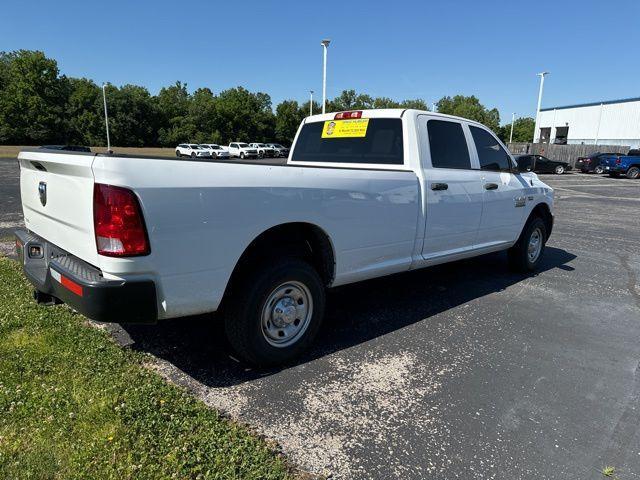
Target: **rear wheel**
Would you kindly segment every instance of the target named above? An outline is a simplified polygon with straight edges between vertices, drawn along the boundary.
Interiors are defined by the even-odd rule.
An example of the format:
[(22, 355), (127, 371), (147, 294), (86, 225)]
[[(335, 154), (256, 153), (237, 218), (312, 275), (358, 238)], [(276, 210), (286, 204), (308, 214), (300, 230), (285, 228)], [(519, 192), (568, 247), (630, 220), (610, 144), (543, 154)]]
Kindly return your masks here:
[(626, 173), (626, 177), (630, 179), (636, 179), (640, 178), (640, 167), (632, 166), (634, 167), (629, 168), (627, 172)]
[(213, 152), (212, 153), (212, 159), (215, 160), (217, 159), (217, 153)]
[(546, 227), (544, 221), (539, 217), (533, 217), (528, 221), (515, 245), (508, 250), (508, 257), (510, 266), (516, 271), (525, 272), (529, 272), (536, 269), (543, 255), (547, 237)]
[(192, 157), (190, 158), (196, 158), (196, 156), (197, 156), (195, 152), (192, 152), (190, 156)]
[(176, 153), (176, 157), (180, 158), (181, 156), (180, 152), (178, 151), (174, 152)]
[(557, 165), (554, 170), (555, 174), (556, 174), (560, 175), (565, 173), (565, 167), (561, 165)]
[(255, 274), (245, 276), (235, 287), (224, 314), (226, 334), (232, 347), (242, 360), (253, 365), (264, 366), (280, 365), (290, 361), (307, 349), (317, 333), (324, 315), (325, 293), (322, 281), (315, 269), (301, 259), (290, 257), (276, 263), (263, 265)]

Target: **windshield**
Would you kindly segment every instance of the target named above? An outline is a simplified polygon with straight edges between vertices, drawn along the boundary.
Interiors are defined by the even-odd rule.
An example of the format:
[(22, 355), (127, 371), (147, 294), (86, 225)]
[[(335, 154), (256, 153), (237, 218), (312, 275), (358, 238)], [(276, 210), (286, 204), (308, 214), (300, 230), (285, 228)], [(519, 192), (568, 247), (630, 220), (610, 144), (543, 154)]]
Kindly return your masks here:
[(241, 148), (245, 148), (249, 147), (249, 145), (245, 143), (240, 143), (237, 145)]
[(211, 148), (215, 150), (220, 150), (221, 148), (220, 146), (216, 145), (211, 145)]

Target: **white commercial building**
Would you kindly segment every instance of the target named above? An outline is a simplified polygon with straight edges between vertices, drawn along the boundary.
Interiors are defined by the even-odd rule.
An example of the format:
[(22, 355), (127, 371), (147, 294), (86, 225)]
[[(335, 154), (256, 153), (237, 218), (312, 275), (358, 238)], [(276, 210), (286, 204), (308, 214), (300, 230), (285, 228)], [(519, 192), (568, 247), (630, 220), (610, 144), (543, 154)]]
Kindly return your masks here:
[(622, 145), (637, 149), (640, 145), (640, 98), (625, 99), (546, 108), (541, 109), (536, 120), (535, 137), (535, 143), (581, 144)]

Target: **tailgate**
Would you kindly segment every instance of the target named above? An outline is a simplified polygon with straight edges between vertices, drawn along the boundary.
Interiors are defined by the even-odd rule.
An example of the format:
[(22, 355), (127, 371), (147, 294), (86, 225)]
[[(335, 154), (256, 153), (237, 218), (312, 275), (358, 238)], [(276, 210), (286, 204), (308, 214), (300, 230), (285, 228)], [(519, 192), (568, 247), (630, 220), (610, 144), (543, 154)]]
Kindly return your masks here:
[(20, 172), (20, 191), (26, 228), (66, 251), (93, 265), (98, 264), (93, 225), (93, 190), (94, 180), (92, 169), (94, 154), (88, 153), (37, 151), (24, 151), (19, 154)]

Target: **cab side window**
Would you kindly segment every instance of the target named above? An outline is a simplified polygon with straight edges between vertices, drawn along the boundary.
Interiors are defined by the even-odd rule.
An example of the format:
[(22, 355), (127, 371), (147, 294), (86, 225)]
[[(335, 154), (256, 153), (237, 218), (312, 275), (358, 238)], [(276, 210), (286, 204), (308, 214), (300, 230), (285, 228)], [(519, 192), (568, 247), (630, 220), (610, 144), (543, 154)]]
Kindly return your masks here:
[(478, 127), (470, 126), (471, 131), (479, 158), (480, 167), (482, 170), (501, 171), (510, 171), (512, 167), (510, 157), (500, 145), (496, 139), (487, 131)]
[(469, 152), (462, 126), (460, 123), (456, 122), (437, 120), (428, 120), (427, 126), (431, 157), (432, 167), (437, 168), (464, 169), (471, 169), (471, 165)]

